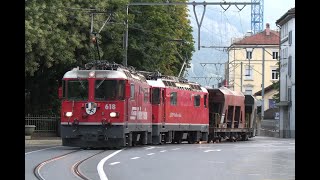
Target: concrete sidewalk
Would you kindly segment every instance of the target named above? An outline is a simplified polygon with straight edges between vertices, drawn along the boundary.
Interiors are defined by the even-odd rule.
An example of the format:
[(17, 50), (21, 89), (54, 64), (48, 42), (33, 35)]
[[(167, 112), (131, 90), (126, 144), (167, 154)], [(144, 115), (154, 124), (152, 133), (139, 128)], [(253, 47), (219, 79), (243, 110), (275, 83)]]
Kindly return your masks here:
[(61, 137), (31, 137), (31, 139), (25, 139), (25, 145), (62, 145), (62, 142)]

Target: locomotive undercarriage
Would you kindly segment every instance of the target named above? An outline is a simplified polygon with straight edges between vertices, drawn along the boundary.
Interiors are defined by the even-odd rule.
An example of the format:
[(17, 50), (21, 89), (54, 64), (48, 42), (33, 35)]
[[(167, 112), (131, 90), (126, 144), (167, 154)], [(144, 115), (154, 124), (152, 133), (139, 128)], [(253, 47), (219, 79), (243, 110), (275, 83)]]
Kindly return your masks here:
[(210, 132), (208, 136), (208, 143), (213, 142), (229, 141), (231, 142), (242, 141), (246, 141), (250, 138), (254, 136), (252, 136), (253, 132), (253, 129), (251, 128), (241, 128), (243, 129), (237, 128), (230, 129), (228, 128), (213, 128), (215, 129), (210, 129)]
[(62, 145), (65, 146), (77, 147), (86, 148), (108, 148), (117, 149), (128, 146), (133, 146), (141, 144), (142, 145), (147, 144), (151, 144), (151, 132), (149, 132), (151, 128), (139, 126), (139, 131), (132, 131), (135, 127), (129, 126), (128, 128), (124, 126), (120, 125), (107, 126), (97, 125), (81, 125), (77, 126), (67, 125), (62, 125), (61, 128)]
[(207, 126), (185, 125), (164, 125), (166, 126), (160, 125), (153, 125), (152, 134), (152, 143), (155, 144), (178, 143), (177, 144), (183, 143), (181, 142), (186, 141), (190, 144), (197, 143), (200, 141), (207, 141), (208, 135), (208, 131)]

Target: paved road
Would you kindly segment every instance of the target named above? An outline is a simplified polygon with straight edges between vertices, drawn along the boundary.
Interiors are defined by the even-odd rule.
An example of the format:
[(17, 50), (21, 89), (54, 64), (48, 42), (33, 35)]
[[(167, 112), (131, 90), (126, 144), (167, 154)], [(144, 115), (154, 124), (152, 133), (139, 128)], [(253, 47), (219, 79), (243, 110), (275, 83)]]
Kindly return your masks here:
[[(262, 180), (279, 179), (284, 180), (295, 179), (295, 140), (263, 137), (254, 137), (248, 141), (228, 142), (213, 144), (182, 144), (136, 147), (130, 148), (126, 148), (120, 151), (110, 150), (104, 152), (86, 161), (80, 165), (80, 171), (86, 175), (89, 179), (129, 180), (164, 180), (211, 180), (215, 179), (224, 180)], [(43, 172), (46, 176), (46, 180), (55, 179), (54, 174), (59, 174), (59, 179), (77, 179), (71, 171), (71, 166), (78, 161), (87, 157), (94, 153), (94, 150), (83, 150), (69, 156), (47, 164), (43, 168)], [(51, 148), (34, 152), (27, 152), (25, 156), (26, 160), (26, 175), (27, 179), (33, 179), (32, 168), (38, 163), (53, 156), (74, 150), (67, 147), (56, 146)], [(29, 149), (34, 146), (28, 145)]]

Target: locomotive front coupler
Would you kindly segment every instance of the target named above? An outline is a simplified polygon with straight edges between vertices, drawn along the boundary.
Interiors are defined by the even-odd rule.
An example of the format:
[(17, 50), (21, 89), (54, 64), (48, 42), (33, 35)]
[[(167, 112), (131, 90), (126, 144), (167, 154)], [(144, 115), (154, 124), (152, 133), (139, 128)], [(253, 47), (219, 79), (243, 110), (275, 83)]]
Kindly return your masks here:
[(74, 121), (72, 123), (73, 132), (77, 131), (79, 126), (79, 120), (78, 119), (74, 119)]
[(110, 128), (111, 126), (110, 118), (109, 120), (108, 118), (108, 122), (104, 117), (101, 121), (102, 126), (106, 129)]

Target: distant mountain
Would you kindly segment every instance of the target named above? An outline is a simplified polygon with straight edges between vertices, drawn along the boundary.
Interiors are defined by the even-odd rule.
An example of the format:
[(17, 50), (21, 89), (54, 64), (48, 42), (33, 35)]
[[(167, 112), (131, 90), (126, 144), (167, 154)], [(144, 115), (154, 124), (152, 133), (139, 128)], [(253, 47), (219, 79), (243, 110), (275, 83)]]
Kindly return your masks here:
[[(226, 12), (219, 6), (207, 6), (200, 31), (200, 46), (223, 46), (227, 47), (231, 45), (230, 43), (232, 38), (241, 37), (251, 28), (250, 20), (250, 7), (245, 7), (240, 13), (238, 9), (230, 7)], [(190, 68), (184, 74), (189, 81), (195, 81), (199, 83), (203, 86), (212, 86), (217, 87), (219, 81), (224, 80), (224, 65), (228, 60), (226, 49), (220, 48), (205, 48), (201, 47), (198, 51), (198, 27), (192, 6), (189, 6), (191, 24), (193, 27), (193, 35), (195, 43), (195, 48), (196, 50), (193, 55)], [(203, 6), (195, 6), (199, 24), (200, 22), (203, 10)], [(202, 63), (222, 63), (222, 65), (206, 64), (199, 64)], [(200, 78), (194, 78), (196, 77), (202, 77)]]

